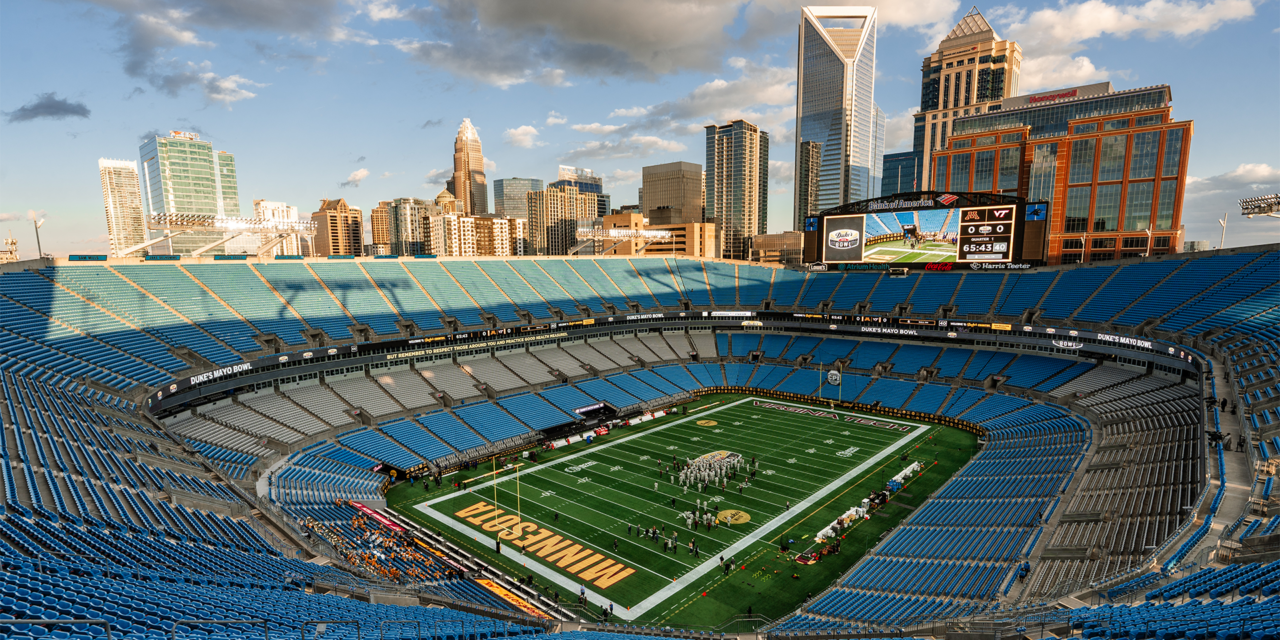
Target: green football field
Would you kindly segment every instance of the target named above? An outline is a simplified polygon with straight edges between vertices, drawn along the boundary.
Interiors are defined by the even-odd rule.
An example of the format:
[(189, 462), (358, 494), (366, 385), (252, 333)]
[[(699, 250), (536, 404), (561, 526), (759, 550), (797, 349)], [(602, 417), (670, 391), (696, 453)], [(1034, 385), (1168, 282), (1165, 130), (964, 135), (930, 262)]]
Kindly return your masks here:
[(863, 260), (869, 262), (955, 262), (956, 246), (950, 243), (942, 242), (925, 242), (913, 248), (904, 240), (873, 244), (867, 247)]
[[(774, 618), (795, 608), (807, 595), (824, 589), (973, 455), (974, 435), (941, 426), (755, 397), (723, 394), (691, 403), (689, 415), (660, 418), (542, 456), (539, 463), (487, 476), (492, 467), (471, 472), (467, 491), (395, 487), (387, 498), (394, 509), (432, 528), (515, 576), (534, 575), (536, 582), (573, 601), (585, 585), (591, 604), (614, 603), (617, 617), (651, 623), (692, 625), (717, 623), (748, 610)], [(926, 472), (911, 480), (886, 508), (846, 533), (842, 553), (811, 565), (797, 564), (777, 551), (788, 542), (792, 553), (818, 547), (812, 537), (914, 460), (924, 463)], [(721, 451), (759, 460), (756, 479), (740, 493), (735, 479), (726, 490), (689, 491), (659, 474), (659, 467)], [(691, 530), (680, 513), (695, 509), (695, 500), (709, 503), (721, 526)], [(679, 547), (664, 553), (662, 543), (636, 534), (649, 526), (677, 536)], [(719, 561), (722, 556), (738, 568), (726, 574)], [(696, 558), (687, 546), (693, 539), (700, 549)], [(494, 552), (497, 539), (502, 538), (502, 551)]]

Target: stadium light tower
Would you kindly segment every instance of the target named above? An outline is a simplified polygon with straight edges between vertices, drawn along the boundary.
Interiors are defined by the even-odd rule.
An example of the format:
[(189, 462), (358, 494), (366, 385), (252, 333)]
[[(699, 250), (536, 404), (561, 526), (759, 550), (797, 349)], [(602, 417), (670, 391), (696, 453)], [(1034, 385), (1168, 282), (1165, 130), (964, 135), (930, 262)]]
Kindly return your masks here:
[(43, 254), (40, 241), (39, 229), (43, 226), (45, 219), (43, 218), (34, 221), (34, 227), (37, 244), (37, 257), (39, 258), (43, 257)]
[(1276, 218), (1280, 218), (1280, 193), (1252, 198), (1242, 199), (1239, 202), (1241, 209), (1241, 213), (1247, 217), (1252, 218), (1257, 215), (1261, 215)]

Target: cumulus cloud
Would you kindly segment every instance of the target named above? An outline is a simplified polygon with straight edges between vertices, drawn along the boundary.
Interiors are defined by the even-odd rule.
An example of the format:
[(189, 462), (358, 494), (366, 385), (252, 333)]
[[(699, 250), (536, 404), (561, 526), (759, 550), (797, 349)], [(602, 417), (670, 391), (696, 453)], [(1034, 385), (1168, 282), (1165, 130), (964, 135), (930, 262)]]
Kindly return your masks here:
[(604, 135), (609, 134), (624, 128), (622, 125), (605, 125), (598, 123), (580, 124), (571, 125), (571, 128), (576, 131), (598, 135)]
[(638, 106), (636, 107), (616, 109), (610, 113), (608, 117), (635, 117), (647, 114), (649, 110), (648, 107), (642, 107)]
[(7, 122), (13, 123), (44, 119), (60, 120), (74, 117), (87, 119), (90, 115), (90, 109), (82, 102), (75, 102), (65, 99), (59, 98), (55, 92), (37, 94), (36, 99), (12, 111), (4, 112)]
[(354, 188), (358, 188), (363, 180), (371, 174), (367, 169), (362, 168), (350, 173), (346, 181), (339, 183), (340, 188), (345, 188), (349, 187)]
[(567, 122), (567, 119), (565, 118), (559, 113), (555, 111), (550, 111), (545, 121), (545, 126), (551, 126)]
[(1075, 55), (1085, 49), (1087, 42), (1106, 36), (1121, 38), (1141, 36), (1151, 40), (1164, 37), (1187, 38), (1216, 30), (1226, 24), (1255, 16), (1255, 0), (1210, 0), (1203, 2), (1190, 1), (1150, 0), (1134, 5), (1111, 4), (1105, 0), (1086, 0), (1073, 3), (1065, 2), (1032, 12), (1007, 7), (992, 13), (991, 19), (1005, 25), (1006, 37), (1017, 40), (1028, 54), (1022, 65), (1021, 88), (1025, 92), (1106, 79), (1116, 72), (1098, 67), (1086, 57)]
[(423, 185), (443, 185), (453, 174), (452, 170), (448, 169), (434, 169), (427, 172), (423, 179)]
[(675, 141), (665, 140), (658, 137), (637, 134), (617, 141), (598, 140), (588, 141), (578, 148), (571, 151), (561, 158), (565, 161), (574, 161), (583, 159), (602, 158), (644, 158), (659, 152), (665, 152), (672, 153), (686, 150), (686, 145)]
[(540, 133), (532, 126), (526, 124), (514, 129), (507, 129), (504, 133), (504, 139), (506, 143), (512, 146), (524, 148), (530, 148), (545, 144), (538, 141), (537, 137)]
[(497, 170), (496, 162), (490, 158), (485, 157), (483, 163), (485, 172), (488, 173), (496, 172)]
[(634, 183), (640, 180), (642, 176), (642, 171), (630, 170), (616, 169), (605, 176), (605, 181), (608, 187), (616, 187), (622, 185)]
[(772, 182), (783, 184), (791, 184), (794, 180), (794, 163), (790, 161), (769, 160), (769, 177)]
[(1264, 163), (1243, 163), (1230, 171), (1204, 178), (1189, 176), (1186, 182), (1182, 221), (1186, 229), (1186, 238), (1192, 240), (1202, 239), (1209, 240), (1215, 245), (1221, 236), (1221, 228), (1218, 222), (1225, 213), (1228, 217), (1227, 246), (1242, 246), (1280, 242), (1280, 227), (1273, 218), (1262, 217), (1247, 219), (1240, 215), (1238, 200), (1280, 192), (1280, 169)]
[(885, 152), (894, 152), (908, 150), (913, 141), (914, 127), (914, 114), (920, 111), (918, 107), (910, 107), (906, 111), (886, 117), (885, 136)]
[(244, 87), (263, 87), (268, 85), (255, 82), (238, 75), (221, 76), (211, 71), (211, 62), (205, 61), (199, 64), (188, 62), (182, 70), (173, 70), (167, 73), (154, 75), (149, 79), (160, 91), (172, 97), (176, 97), (186, 89), (194, 87), (199, 89), (209, 103), (218, 103), (228, 108), (234, 102), (255, 97), (257, 95)]

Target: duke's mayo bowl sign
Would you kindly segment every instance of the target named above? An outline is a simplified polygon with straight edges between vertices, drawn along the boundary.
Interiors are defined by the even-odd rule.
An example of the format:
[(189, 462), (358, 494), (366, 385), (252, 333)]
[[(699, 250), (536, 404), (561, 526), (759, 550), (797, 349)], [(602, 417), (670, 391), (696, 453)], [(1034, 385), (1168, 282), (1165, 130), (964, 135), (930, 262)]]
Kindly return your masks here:
[(831, 248), (842, 250), (851, 249), (858, 246), (860, 239), (860, 235), (857, 230), (849, 229), (837, 229), (829, 233), (828, 238), (828, 243)]

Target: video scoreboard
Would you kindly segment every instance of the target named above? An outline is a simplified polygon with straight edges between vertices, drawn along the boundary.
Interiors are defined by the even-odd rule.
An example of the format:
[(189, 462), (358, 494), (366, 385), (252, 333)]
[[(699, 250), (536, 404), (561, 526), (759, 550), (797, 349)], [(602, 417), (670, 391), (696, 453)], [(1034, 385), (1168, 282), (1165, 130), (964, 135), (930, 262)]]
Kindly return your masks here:
[(963, 209), (959, 210), (959, 231), (956, 246), (956, 262), (1009, 262), (1012, 258), (1012, 250), (1015, 227), (1015, 206), (1001, 206), (996, 207)]

